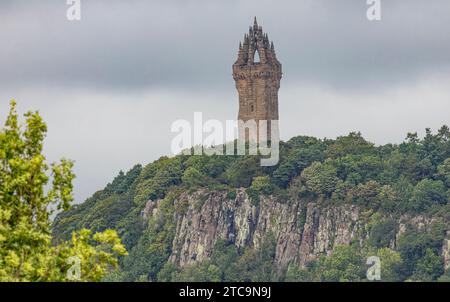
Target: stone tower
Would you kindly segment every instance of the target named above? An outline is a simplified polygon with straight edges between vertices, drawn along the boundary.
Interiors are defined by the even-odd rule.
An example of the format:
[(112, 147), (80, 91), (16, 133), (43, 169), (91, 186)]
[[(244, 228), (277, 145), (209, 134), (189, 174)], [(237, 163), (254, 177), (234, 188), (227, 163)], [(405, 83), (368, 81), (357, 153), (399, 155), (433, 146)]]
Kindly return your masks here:
[[(268, 35), (262, 31), (262, 27), (257, 25), (256, 16), (254, 20), (254, 25), (250, 27), (248, 34), (245, 34), (243, 43), (240, 43), (237, 61), (233, 65), (233, 77), (235, 81), (239, 96), (239, 107), (238, 120), (246, 122), (250, 120), (255, 120), (256, 124), (259, 125), (259, 121), (264, 120), (268, 121), (268, 138), (270, 139), (270, 130), (276, 120), (278, 130), (278, 92), (282, 75), (282, 68), (281, 63), (277, 60), (273, 43), (269, 41)], [(239, 138), (246, 139), (245, 130), (239, 127)]]

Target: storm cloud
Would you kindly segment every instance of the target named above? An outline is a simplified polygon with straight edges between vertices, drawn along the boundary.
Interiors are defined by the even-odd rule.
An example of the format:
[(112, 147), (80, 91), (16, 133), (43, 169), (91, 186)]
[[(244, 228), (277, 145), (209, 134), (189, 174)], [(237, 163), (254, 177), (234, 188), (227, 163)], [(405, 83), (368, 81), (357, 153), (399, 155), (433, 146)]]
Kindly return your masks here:
[(366, 17), (367, 4), (365, 0), (304, 0), (300, 1), (234, 0), (229, 1), (193, 0), (152, 1), (82, 0), (82, 18), (80, 22), (68, 22), (65, 15), (67, 6), (64, 0), (31, 1), (5, 0), (0, 4), (1, 36), (0, 63), (3, 71), (0, 76), (0, 85), (7, 87), (37, 85), (78, 86), (109, 90), (146, 89), (159, 86), (182, 88), (225, 88), (231, 81), (230, 66), (235, 59), (238, 44), (255, 15), (276, 45), (277, 53), (284, 67), (286, 81), (312, 81), (332, 86), (339, 89), (355, 89), (361, 86), (386, 86), (417, 79), (430, 73), (448, 72), (450, 64), (450, 2), (443, 0), (396, 0), (382, 1), (382, 21), (370, 23)]
[(2, 0), (0, 6), (0, 123), (7, 109), (7, 101), (12, 98), (18, 99), (20, 110), (39, 109), (48, 123), (49, 129), (46, 151), (50, 159), (66, 156), (77, 160), (76, 198), (79, 202), (109, 181), (118, 170), (131, 168), (134, 163), (146, 163), (170, 152), (170, 124), (177, 119), (192, 119), (193, 111), (204, 111), (205, 118), (232, 119), (237, 115), (237, 96), (231, 74), (231, 66), (236, 59), (238, 45), (255, 17), (273, 42), (284, 72), (279, 95), (281, 132), (283, 140), (301, 134), (332, 137), (360, 130), (368, 139), (377, 143), (400, 142), (408, 131), (422, 131), (426, 127), (436, 128), (449, 121), (450, 103), (450, 2), (446, 0), (381, 0), (381, 21), (368, 21), (366, 17), (367, 5), (365, 0), (303, 0), (281, 1), (255, 0), (151, 0), (82, 0), (81, 21), (69, 22), (66, 18), (66, 0), (27, 1), (23, 0)]

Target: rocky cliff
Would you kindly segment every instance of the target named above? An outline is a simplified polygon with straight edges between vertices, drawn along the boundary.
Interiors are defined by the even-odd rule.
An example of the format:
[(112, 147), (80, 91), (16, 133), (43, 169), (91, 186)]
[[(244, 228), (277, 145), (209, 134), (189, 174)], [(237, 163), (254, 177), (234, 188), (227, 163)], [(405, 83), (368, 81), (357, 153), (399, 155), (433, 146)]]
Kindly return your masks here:
[[(286, 269), (289, 264), (293, 262), (303, 267), (310, 261), (316, 259), (323, 254), (330, 254), (337, 245), (348, 244), (354, 240), (361, 245), (368, 236), (368, 226), (370, 214), (362, 212), (360, 208), (354, 205), (340, 205), (326, 206), (316, 203), (299, 200), (277, 200), (271, 197), (261, 197), (258, 205), (253, 204), (244, 189), (238, 189), (235, 197), (231, 198), (226, 191), (209, 191), (201, 190), (191, 194), (183, 193), (173, 202), (186, 204), (186, 211), (176, 216), (176, 229), (170, 260), (182, 267), (210, 258), (216, 240), (223, 239), (231, 241), (238, 247), (248, 247), (259, 248), (270, 234), (276, 241), (275, 265), (280, 272)], [(428, 227), (433, 220), (422, 216), (409, 217), (403, 216), (397, 220), (396, 236), (391, 242), (391, 247), (395, 248), (397, 238), (405, 232), (407, 223), (419, 229)], [(158, 206), (161, 201), (149, 201), (143, 213), (147, 219), (158, 215)], [(444, 240), (442, 247), (442, 252), (447, 268), (450, 264), (450, 241)]]
[[(261, 167), (259, 156), (185, 156), (163, 157), (145, 166), (137, 165), (126, 173), (122, 172), (107, 185), (82, 204), (58, 215), (53, 224), (53, 233), (56, 240), (68, 240), (73, 232), (85, 227), (93, 231), (117, 230), (129, 253), (123, 260), (118, 280), (195, 281), (260, 281), (283, 280), (308, 281), (365, 281), (366, 257), (376, 254), (391, 264), (385, 281), (427, 281), (450, 280), (450, 270), (444, 270), (450, 263), (450, 129), (444, 125), (435, 135), (428, 128), (423, 139), (411, 134), (402, 144), (377, 146), (367, 141), (357, 132), (332, 140), (298, 136), (280, 144), (280, 161), (276, 167)], [(315, 265), (305, 265), (319, 258)]]

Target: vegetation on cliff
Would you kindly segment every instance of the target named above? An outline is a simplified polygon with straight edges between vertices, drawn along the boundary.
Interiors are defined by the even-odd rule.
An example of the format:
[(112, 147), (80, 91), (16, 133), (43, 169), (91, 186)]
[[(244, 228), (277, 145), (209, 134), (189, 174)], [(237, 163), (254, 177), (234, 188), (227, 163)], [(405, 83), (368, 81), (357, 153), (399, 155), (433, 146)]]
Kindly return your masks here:
[[(120, 261), (121, 271), (108, 276), (107, 280), (148, 281), (173, 281), (177, 280), (216, 281), (296, 280), (349, 281), (365, 280), (366, 255), (375, 253), (387, 263), (385, 279), (391, 281), (416, 280), (448, 280), (449, 272), (444, 271), (442, 248), (450, 220), (450, 130), (444, 125), (436, 134), (427, 128), (425, 137), (419, 138), (417, 134), (409, 134), (402, 144), (377, 146), (367, 141), (357, 132), (333, 140), (299, 136), (281, 144), (279, 165), (271, 167), (260, 167), (258, 156), (187, 156), (163, 157), (144, 167), (137, 165), (126, 173), (121, 172), (112, 182), (85, 202), (58, 216), (53, 225), (54, 235), (60, 239), (67, 239), (72, 231), (84, 228), (100, 231), (107, 229), (117, 230), (131, 254)], [(251, 247), (239, 248), (226, 240), (218, 242), (209, 260), (182, 269), (168, 260), (171, 253), (177, 216), (183, 214), (187, 207), (173, 202), (181, 192), (192, 192), (200, 188), (208, 190), (227, 190), (230, 198), (235, 197), (235, 188), (245, 187), (254, 205), (258, 205), (260, 195), (271, 195), (281, 202), (294, 198), (319, 203), (325, 206), (356, 205), (367, 211), (371, 217), (368, 227), (370, 236), (364, 240), (363, 247), (358, 244), (340, 247), (330, 256), (324, 255), (304, 268), (292, 264), (287, 272), (279, 273), (273, 267), (274, 248), (269, 233), (264, 247), (255, 250)], [(409, 226), (396, 242), (395, 250), (390, 244), (397, 231), (396, 218), (406, 214), (432, 217), (432, 231), (422, 230)], [(145, 205), (162, 199), (162, 212), (153, 217), (143, 218)], [(201, 207), (204, 201), (199, 200), (196, 206)]]

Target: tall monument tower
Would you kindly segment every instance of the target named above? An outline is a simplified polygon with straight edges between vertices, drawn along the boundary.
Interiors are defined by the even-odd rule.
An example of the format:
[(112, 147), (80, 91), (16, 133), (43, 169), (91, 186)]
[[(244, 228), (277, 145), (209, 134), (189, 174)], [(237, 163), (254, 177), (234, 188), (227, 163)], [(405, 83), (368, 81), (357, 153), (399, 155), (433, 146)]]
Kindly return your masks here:
[[(262, 31), (262, 27), (257, 25), (256, 16), (254, 20), (254, 25), (250, 27), (248, 34), (245, 34), (243, 43), (240, 43), (239, 48), (238, 59), (233, 65), (233, 77), (235, 81), (239, 96), (239, 107), (238, 120), (246, 122), (250, 120), (254, 120), (258, 126), (261, 120), (268, 120), (268, 138), (270, 141), (270, 130), (273, 125), (272, 121), (276, 121), (278, 130), (278, 92), (282, 75), (282, 64), (277, 60), (273, 43), (269, 41), (268, 35)], [(239, 138), (246, 139), (246, 130), (239, 127)]]

